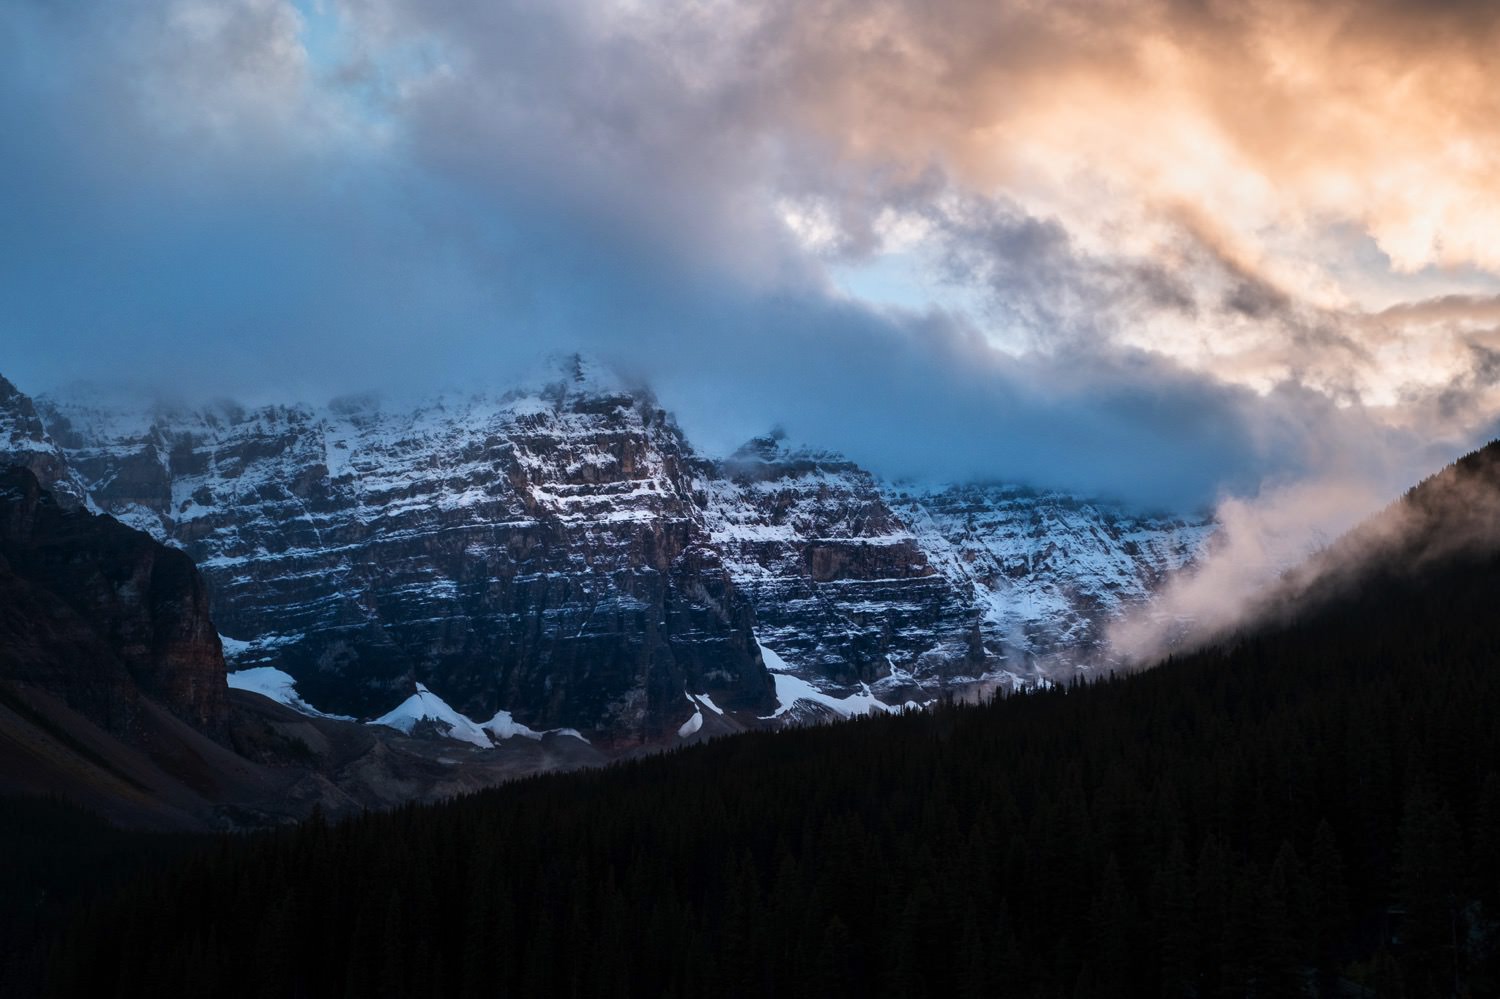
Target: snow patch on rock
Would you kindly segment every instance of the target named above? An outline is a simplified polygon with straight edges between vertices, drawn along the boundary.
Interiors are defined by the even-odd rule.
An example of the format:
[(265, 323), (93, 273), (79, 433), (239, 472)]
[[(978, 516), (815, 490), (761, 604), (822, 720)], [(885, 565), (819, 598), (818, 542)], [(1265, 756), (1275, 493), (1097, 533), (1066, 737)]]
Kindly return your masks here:
[(479, 723), (454, 709), (423, 684), (418, 683), (414, 694), (395, 709), (366, 723), (386, 726), (411, 735), (420, 722), (431, 722), (447, 737), (482, 748), (492, 748), (496, 743), (517, 737), (539, 742), (548, 735), (572, 737), (587, 743), (588, 739), (575, 729), (567, 728), (538, 731), (514, 720), (511, 712), (501, 709), (487, 721)]
[(711, 711), (718, 715), (724, 715), (724, 710), (715, 703), (706, 692), (701, 694), (691, 695), (697, 702)]
[[(355, 720), (348, 716), (323, 712), (311, 706), (298, 695), (295, 688), (296, 681), (291, 675), (272, 667), (255, 667), (227, 673), (226, 680), (230, 688), (254, 692), (309, 716), (349, 721)], [(223, 638), (226, 647), (236, 640)], [(248, 647), (249, 643), (240, 642), (236, 644)]]
[(450, 738), (469, 743), (481, 748), (491, 748), (494, 744), (485, 729), (458, 712), (422, 684), (417, 683), (416, 692), (395, 709), (366, 724), (387, 726), (410, 736), (420, 722), (431, 722), (443, 729), (443, 734)]
[(542, 740), (542, 734), (514, 720), (509, 711), (500, 710), (488, 721), (483, 723), (479, 726), (497, 739), (503, 740), (515, 737), (520, 737), (533, 740)]
[(759, 645), (763, 659), (773, 678), (779, 707), (762, 721), (779, 718), (792, 711), (799, 702), (809, 702), (829, 709), (839, 716), (845, 718), (876, 713), (899, 712), (904, 708), (890, 706), (878, 699), (865, 684), (860, 684), (860, 692), (842, 697), (826, 693), (810, 682), (790, 672), (790, 668), (779, 655), (764, 645)]

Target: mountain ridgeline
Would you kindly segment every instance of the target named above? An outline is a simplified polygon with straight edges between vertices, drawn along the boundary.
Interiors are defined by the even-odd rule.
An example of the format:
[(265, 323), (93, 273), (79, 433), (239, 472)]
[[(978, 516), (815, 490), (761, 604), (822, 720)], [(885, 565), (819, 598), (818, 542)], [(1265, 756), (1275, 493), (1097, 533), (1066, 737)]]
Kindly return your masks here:
[[(293, 677), (300, 699), (324, 711), (366, 718), (391, 710), (420, 683), (472, 719), (504, 712), (537, 731), (574, 727), (601, 745), (623, 748), (670, 738), (694, 717), (699, 693), (751, 726), (779, 710), (776, 670), (836, 697), (875, 697), (888, 704), (930, 701), (941, 686), (982, 678), (1011, 687), (1036, 682), (1049, 655), (1092, 661), (1106, 620), (1147, 598), (1166, 576), (1194, 558), (1213, 528), (1207, 520), (1152, 515), (1078, 497), (1001, 485), (918, 488), (886, 484), (844, 457), (765, 436), (718, 462), (699, 455), (650, 392), (573, 356), (512, 391), (441, 396), (405, 407), (357, 397), (321, 407), (174, 407), (80, 390), (31, 400), (6, 384), (0, 394), (0, 459), (26, 464), (65, 503), (89, 505), (189, 553), (208, 582), (212, 612), (233, 670), (270, 666)], [(829, 711), (808, 700), (785, 718), (807, 719)]]
[(1450, 467), (1339, 543), (1283, 591), (1279, 613), (1260, 629), (1136, 675), (835, 726), (745, 735), (594, 772), (536, 778), (455, 801), (238, 839), (96, 906), (48, 951), (57, 994), (392, 995), (1171, 996), (1480, 996), (1500, 993), (1500, 551), (1500, 444)]

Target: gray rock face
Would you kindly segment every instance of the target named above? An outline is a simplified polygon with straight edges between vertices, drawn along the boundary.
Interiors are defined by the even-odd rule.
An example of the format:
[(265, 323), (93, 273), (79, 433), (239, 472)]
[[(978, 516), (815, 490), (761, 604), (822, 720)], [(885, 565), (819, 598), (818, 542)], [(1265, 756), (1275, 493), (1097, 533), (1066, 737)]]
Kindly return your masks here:
[(1033, 677), (1038, 659), (1095, 644), (1107, 618), (1148, 597), (1161, 578), (1191, 558), (1212, 529), (1207, 522), (1145, 516), (1072, 497), (997, 486), (914, 489), (889, 486), (838, 454), (790, 447), (775, 437), (757, 439), (721, 463), (700, 458), (649, 394), (574, 358), (531, 389), (504, 394), (446, 395), (411, 407), (355, 398), (326, 406), (168, 408), (59, 397), (38, 401), (26, 433), (67, 459), (62, 472), (101, 508), (191, 553), (211, 584), (214, 616), (238, 668), (271, 664), (295, 676), (301, 696), (323, 710), (367, 717), (389, 710), (422, 681), (470, 718), (486, 718), (503, 709), (532, 729), (576, 728), (618, 746), (672, 736), (692, 709), (684, 694), (710, 693), (715, 703), (751, 721), (778, 707), (768, 661), (840, 696), (868, 686), (891, 702), (957, 677)]
[(889, 506), (873, 476), (838, 454), (789, 447), (773, 435), (750, 442), (716, 469), (718, 476), (706, 485), (710, 496), (708, 519), (714, 543), (730, 566), (731, 575), (755, 606), (759, 639), (806, 675), (840, 684), (872, 683), (910, 673), (923, 677), (978, 676), (987, 663), (979, 630), (981, 616), (967, 580), (946, 575), (933, 563), (920, 536)]
[(904, 698), (912, 684), (993, 675), (1011, 682), (1026, 681), (1048, 660), (1062, 659), (1069, 670), (1095, 662), (1108, 620), (1148, 599), (1165, 578), (1191, 561), (1214, 530), (1210, 520), (1148, 514), (1081, 497), (1002, 484), (973, 484), (917, 488), (883, 484), (839, 454), (789, 446), (774, 435), (752, 441), (717, 468), (718, 478), (710, 483), (709, 527), (735, 581), (755, 605), (759, 639), (807, 677), (843, 683), (870, 682), (878, 692)]
[(972, 593), (988, 648), (1006, 654), (1008, 671), (1029, 660), (1063, 657), (1072, 664), (1088, 664), (1100, 648), (1108, 620), (1147, 601), (1167, 577), (1190, 563), (1203, 549), (1216, 527), (1209, 517), (1186, 518), (1130, 510), (1117, 505), (1058, 492), (1041, 492), (1007, 484), (970, 484), (931, 489), (887, 487), (883, 495), (893, 511), (910, 525), (932, 564), (958, 587)]
[(0, 465), (16, 465), (25, 468), (35, 476), (42, 488), (49, 490), (60, 505), (67, 509), (86, 505), (85, 487), (71, 468), (63, 451), (48, 433), (33, 401), (5, 378), (0, 376)]
[(369, 402), (338, 403), (321, 413), (302, 407), (150, 413), (131, 418), (53, 400), (46, 411), (101, 506), (186, 548), (213, 582), (216, 618), (224, 634), (249, 642), (235, 665), (275, 665), (297, 677), (302, 695), (321, 708), (358, 715), (378, 714), (406, 696), (413, 680), (430, 684), (462, 711), (483, 718), (502, 707), (533, 728), (573, 727), (625, 741), (651, 738), (680, 723), (683, 690), (710, 691), (725, 705), (754, 711), (774, 708), (773, 689), (753, 639), (753, 614), (710, 544), (689, 469), (696, 461), (673, 423), (648, 397), (579, 367), (538, 391), (495, 398), (449, 396), (410, 410), (387, 411)]

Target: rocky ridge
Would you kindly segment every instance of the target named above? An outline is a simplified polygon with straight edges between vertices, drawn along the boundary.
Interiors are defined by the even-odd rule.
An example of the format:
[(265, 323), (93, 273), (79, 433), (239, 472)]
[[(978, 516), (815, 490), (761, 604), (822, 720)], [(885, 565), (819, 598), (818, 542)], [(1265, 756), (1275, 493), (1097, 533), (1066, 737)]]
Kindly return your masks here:
[(704, 513), (716, 548), (723, 553), (733, 579), (755, 605), (759, 639), (806, 676), (842, 687), (862, 683), (899, 687), (913, 676), (934, 680), (983, 674), (993, 663), (981, 644), (981, 617), (964, 580), (939, 571), (919, 534), (890, 507), (873, 475), (837, 453), (787, 445), (778, 435), (753, 440), (717, 466), (704, 487), (710, 498)]
[(62, 450), (48, 433), (33, 401), (0, 375), (0, 455), (5, 464), (19, 466), (33, 473), (42, 485), (50, 491), (60, 505), (68, 508), (88, 505), (87, 489), (72, 468)]
[(538, 390), (496, 397), (448, 395), (408, 409), (388, 410), (369, 400), (343, 400), (322, 411), (296, 407), (119, 413), (50, 399), (47, 420), (101, 507), (189, 551), (213, 583), (217, 621), (224, 634), (248, 642), (236, 665), (272, 665), (296, 677), (300, 694), (321, 708), (361, 716), (376, 715), (409, 694), (413, 682), (427, 682), (467, 715), (484, 718), (503, 708), (537, 729), (575, 727), (629, 742), (678, 726), (683, 690), (712, 691), (726, 706), (767, 713), (776, 705), (752, 632), (753, 610), (732, 584), (706, 534), (692, 471), (697, 460), (670, 419), (649, 397), (579, 363)]

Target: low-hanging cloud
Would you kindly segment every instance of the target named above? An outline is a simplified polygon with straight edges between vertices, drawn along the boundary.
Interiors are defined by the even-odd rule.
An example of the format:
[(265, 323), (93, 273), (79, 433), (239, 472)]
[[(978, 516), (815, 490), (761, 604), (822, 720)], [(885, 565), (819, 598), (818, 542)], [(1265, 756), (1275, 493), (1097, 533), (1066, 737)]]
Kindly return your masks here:
[(1390, 500), (1390, 491), (1363, 479), (1320, 478), (1268, 489), (1250, 498), (1228, 498), (1214, 510), (1218, 528), (1203, 558), (1171, 579), (1149, 605), (1134, 609), (1112, 622), (1105, 635), (1109, 654), (1130, 666), (1150, 665), (1172, 652), (1192, 649), (1253, 624), (1266, 609), (1260, 602), (1287, 574), (1354, 526), (1361, 512), (1377, 509)]
[(1189, 651), (1250, 631), (1294, 620), (1357, 588), (1384, 579), (1419, 578), (1437, 564), (1460, 558), (1483, 558), (1500, 549), (1500, 491), (1497, 487), (1496, 454), (1482, 452), (1467, 456), (1408, 490), (1347, 469), (1268, 490), (1252, 498), (1229, 498), (1216, 509), (1219, 527), (1203, 559), (1173, 578), (1151, 604), (1132, 609), (1106, 629), (1106, 656), (1130, 668), (1152, 665), (1171, 653)]

